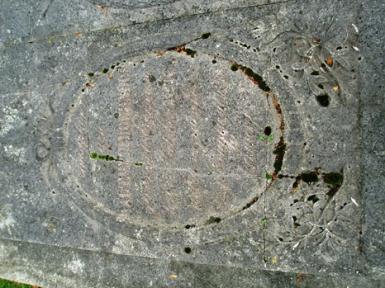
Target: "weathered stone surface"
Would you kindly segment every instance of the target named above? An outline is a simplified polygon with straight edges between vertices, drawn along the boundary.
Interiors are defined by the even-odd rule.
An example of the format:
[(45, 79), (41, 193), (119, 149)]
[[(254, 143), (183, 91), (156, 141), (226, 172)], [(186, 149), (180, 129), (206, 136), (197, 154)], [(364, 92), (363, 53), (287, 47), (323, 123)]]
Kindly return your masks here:
[(362, 4), (358, 1), (193, 1), (186, 3), (179, 1), (73, 0), (67, 3), (54, 1), (15, 1), (2, 4), (0, 15), (0, 93), (1, 97), (0, 124), (1, 157), (0, 188), (0, 276), (51, 286), (74, 287), (297, 287), (363, 287), (380, 287), (385, 270), (384, 239), (384, 127), (383, 18), (384, 4), (378, 1)]

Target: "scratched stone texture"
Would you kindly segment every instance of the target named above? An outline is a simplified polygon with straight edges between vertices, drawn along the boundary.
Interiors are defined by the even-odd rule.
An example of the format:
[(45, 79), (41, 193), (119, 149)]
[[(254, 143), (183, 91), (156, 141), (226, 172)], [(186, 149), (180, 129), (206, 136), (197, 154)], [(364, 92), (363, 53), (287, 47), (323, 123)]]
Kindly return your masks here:
[(382, 287), (385, 281), (384, 114), (384, 1), (284, 1), (252, 0), (230, 1), (128, 0), (4, 1), (0, 1), (0, 276), (49, 287), (233, 287)]

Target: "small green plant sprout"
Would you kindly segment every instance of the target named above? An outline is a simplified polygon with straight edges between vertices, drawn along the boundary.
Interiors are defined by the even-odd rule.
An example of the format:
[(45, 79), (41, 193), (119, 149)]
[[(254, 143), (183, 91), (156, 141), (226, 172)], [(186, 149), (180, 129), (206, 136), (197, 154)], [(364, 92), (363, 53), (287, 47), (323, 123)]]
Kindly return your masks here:
[(257, 136), (257, 139), (262, 142), (273, 142), (274, 139), (273, 134), (267, 135), (265, 135), (261, 134)]
[(261, 224), (264, 229), (267, 227), (268, 223), (268, 221), (266, 217), (263, 217), (261, 220)]
[(266, 180), (271, 181), (273, 178), (273, 176), (266, 171), (265, 174), (265, 176)]
[(119, 159), (119, 156), (115, 157), (108, 155), (104, 155), (96, 153), (98, 152), (93, 152), (91, 153), (90, 154), (90, 158), (96, 160), (114, 161), (119, 161), (123, 162), (123, 160)]

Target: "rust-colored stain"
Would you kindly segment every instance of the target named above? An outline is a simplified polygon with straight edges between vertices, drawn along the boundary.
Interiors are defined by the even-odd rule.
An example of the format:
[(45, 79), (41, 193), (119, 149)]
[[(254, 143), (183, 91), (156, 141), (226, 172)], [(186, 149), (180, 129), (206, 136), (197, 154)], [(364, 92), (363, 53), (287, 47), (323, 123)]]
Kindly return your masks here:
[(192, 57), (193, 59), (196, 53), (196, 51), (189, 48), (186, 48), (185, 44), (182, 45), (178, 46), (167, 49), (169, 51), (175, 51), (179, 53), (184, 53)]
[(304, 281), (305, 275), (304, 273), (297, 273), (296, 276), (296, 280), (295, 284), (297, 286), (295, 286), (296, 288), (301, 287), (301, 283)]
[(161, 51), (156, 51), (155, 54), (160, 57), (164, 55), (166, 52), (167, 51), (165, 51), (159, 50)]
[(299, 180), (297, 179), (296, 179), (292, 186), (291, 192), (296, 192), (298, 189), (299, 184)]
[(279, 122), (279, 128), (283, 135), (283, 132), (285, 128), (285, 124), (284, 120), (281, 106), (278, 99), (276, 95), (272, 94), (271, 93), (272, 97), (272, 102), (277, 113), (279, 118), (278, 120)]
[(234, 71), (240, 70), (244, 74), (256, 85), (262, 90), (266, 92), (270, 92), (271, 90), (270, 88), (262, 77), (256, 73), (250, 68), (239, 64), (235, 62), (233, 62), (231, 66), (231, 70)]
[(101, 5), (96, 5), (96, 9), (102, 14), (105, 16), (108, 14), (108, 7)]
[(327, 65), (331, 67), (332, 66), (333, 66), (334, 61), (332, 57), (332, 56), (329, 55), (326, 59), (325, 61)]

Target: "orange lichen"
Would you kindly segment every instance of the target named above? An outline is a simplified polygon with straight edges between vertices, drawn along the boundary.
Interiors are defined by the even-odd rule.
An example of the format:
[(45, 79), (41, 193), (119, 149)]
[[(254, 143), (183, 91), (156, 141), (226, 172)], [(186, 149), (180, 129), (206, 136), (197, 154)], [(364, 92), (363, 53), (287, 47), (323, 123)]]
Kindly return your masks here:
[(332, 66), (333, 66), (334, 61), (332, 57), (332, 56), (329, 55), (326, 59), (325, 61), (327, 65), (331, 67)]

